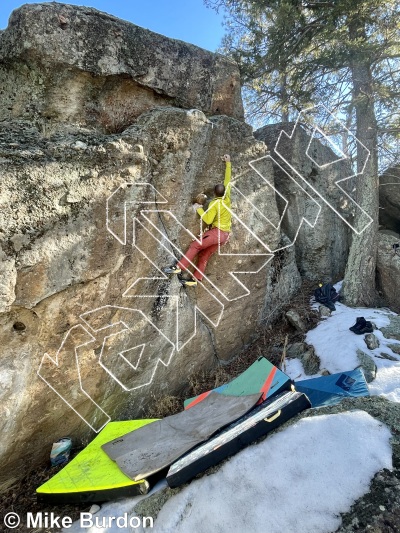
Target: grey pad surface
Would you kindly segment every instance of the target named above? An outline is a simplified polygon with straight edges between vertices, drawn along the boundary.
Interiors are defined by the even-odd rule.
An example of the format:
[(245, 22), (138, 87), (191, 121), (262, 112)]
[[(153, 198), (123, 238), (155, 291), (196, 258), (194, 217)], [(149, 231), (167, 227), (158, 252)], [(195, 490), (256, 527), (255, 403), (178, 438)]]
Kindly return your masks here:
[(238, 419), (252, 409), (261, 397), (261, 393), (237, 397), (211, 392), (205, 399), (189, 409), (142, 427), (121, 437), (104, 444), (102, 448), (111, 459), (117, 462), (120, 469), (130, 478), (134, 480), (139, 480), (147, 477), (170, 465), (185, 453), (200, 443), (206, 440), (220, 429)]

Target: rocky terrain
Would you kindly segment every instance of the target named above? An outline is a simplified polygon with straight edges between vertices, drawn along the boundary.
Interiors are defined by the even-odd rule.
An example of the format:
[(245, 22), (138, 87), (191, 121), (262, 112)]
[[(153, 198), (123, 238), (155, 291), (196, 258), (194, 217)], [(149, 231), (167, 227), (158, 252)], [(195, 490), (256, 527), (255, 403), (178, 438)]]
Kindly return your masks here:
[[(191, 376), (229, 363), (256, 339), (265, 323), (271, 324), (298, 292), (304, 281), (336, 281), (343, 276), (350, 238), (348, 223), (354, 214), (344, 207), (342, 220), (308, 188), (301, 188), (274, 148), (283, 126), (269, 126), (255, 133), (244, 121), (238, 67), (228, 59), (182, 42), (169, 39), (91, 8), (48, 3), (24, 5), (11, 15), (8, 28), (0, 33), (0, 150), (1, 180), (0, 203), (0, 428), (0, 493), (48, 458), (52, 442), (68, 434), (77, 446), (85, 445), (109, 419), (140, 417), (156, 398), (188, 391)], [(183, 289), (176, 279), (165, 277), (159, 269), (175, 260), (199, 232), (199, 222), (191, 207), (194, 197), (203, 191), (211, 198), (214, 185), (223, 180), (225, 152), (231, 154), (233, 165), (232, 199), (234, 219), (230, 243), (209, 262), (205, 284), (193, 290)], [(344, 162), (324, 170), (321, 163), (332, 158), (332, 153), (315, 139), (311, 140), (312, 160), (307, 154), (310, 138), (306, 131), (298, 128), (291, 144), (285, 145), (285, 161), (298, 167), (330, 202), (340, 206), (344, 197), (334, 184), (350, 171)], [(392, 245), (400, 239), (390, 217), (385, 222), (379, 268), (382, 297), (395, 306), (400, 256), (394, 256)]]

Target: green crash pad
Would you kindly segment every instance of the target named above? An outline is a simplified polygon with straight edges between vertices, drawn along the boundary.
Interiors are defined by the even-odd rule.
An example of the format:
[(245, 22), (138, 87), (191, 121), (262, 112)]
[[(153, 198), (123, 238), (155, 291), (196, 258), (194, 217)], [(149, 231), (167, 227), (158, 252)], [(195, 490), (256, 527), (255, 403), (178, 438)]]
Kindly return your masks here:
[(206, 399), (190, 409), (165, 418), (103, 445), (103, 449), (111, 459), (115, 460), (121, 470), (132, 479), (137, 480), (145, 478), (162, 470), (170, 465), (185, 453), (200, 443), (205, 441), (219, 430), (236, 420), (251, 410), (257, 403), (261, 395), (260, 393), (237, 397), (211, 393)]
[[(292, 384), (291, 379), (269, 361), (261, 356), (245, 371), (230, 382), (222, 385), (212, 390), (215, 392), (225, 395), (239, 396), (253, 394), (258, 392), (262, 393), (261, 401), (276, 395), (281, 392), (287, 390), (291, 390)], [(195, 405), (204, 400), (212, 391), (206, 391), (198, 396), (187, 399), (184, 403), (185, 410), (191, 408)]]
[(38, 500), (54, 504), (89, 502), (97, 502), (148, 493), (149, 483), (144, 479), (133, 481), (125, 475), (101, 448), (103, 444), (150, 424), (157, 420), (132, 420), (130, 421), (119, 421), (109, 422), (88, 446), (78, 454), (61, 470), (36, 490)]

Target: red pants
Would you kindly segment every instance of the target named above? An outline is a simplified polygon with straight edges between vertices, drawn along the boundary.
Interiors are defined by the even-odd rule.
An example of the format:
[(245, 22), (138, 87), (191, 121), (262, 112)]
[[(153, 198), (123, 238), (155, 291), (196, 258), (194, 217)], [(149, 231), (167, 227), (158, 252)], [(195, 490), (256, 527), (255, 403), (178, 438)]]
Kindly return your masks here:
[(193, 275), (197, 280), (202, 281), (206, 266), (210, 258), (218, 249), (218, 242), (221, 246), (227, 242), (230, 234), (215, 227), (203, 234), (200, 243), (196, 241), (192, 242), (185, 254), (177, 264), (182, 270), (187, 269), (196, 256), (198, 255), (197, 270), (194, 271)]

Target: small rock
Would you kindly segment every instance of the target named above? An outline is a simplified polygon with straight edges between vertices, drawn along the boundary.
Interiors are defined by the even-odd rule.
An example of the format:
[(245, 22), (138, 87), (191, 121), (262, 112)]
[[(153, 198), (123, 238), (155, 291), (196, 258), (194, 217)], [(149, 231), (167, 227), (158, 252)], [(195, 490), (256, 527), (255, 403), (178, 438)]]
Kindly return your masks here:
[(286, 354), (288, 358), (299, 358), (306, 352), (307, 348), (305, 343), (297, 342), (299, 343), (294, 343), (287, 346), (287, 350)]
[(61, 26), (66, 26), (69, 22), (69, 20), (65, 17), (63, 15), (59, 14), (58, 17), (59, 22)]
[(389, 339), (393, 339), (398, 340), (400, 341), (400, 316), (396, 315), (397, 316), (390, 316), (390, 323), (387, 327), (380, 328), (384, 336)]
[(294, 310), (289, 310), (286, 314), (286, 316), (290, 324), (294, 326), (297, 331), (301, 332), (305, 332), (306, 328), (299, 314)]
[(25, 245), (29, 244), (30, 240), (29, 236), (27, 235), (17, 233), (12, 237), (10, 239), (13, 244), (14, 250), (18, 253)]
[(133, 148), (135, 149), (133, 150), (136, 154), (137, 155), (144, 158), (145, 157), (144, 150), (143, 146), (139, 144), (135, 144)]
[(367, 383), (372, 382), (376, 377), (377, 368), (373, 359), (367, 354), (361, 350), (357, 349), (357, 357), (361, 365), (359, 365), (362, 369), (364, 373)]
[(324, 305), (320, 305), (319, 308), (319, 315), (322, 319), (323, 318), (331, 316), (331, 310), (325, 306)]
[(89, 146), (85, 143), (80, 141), (76, 141), (72, 146), (73, 149), (78, 150), (86, 150), (88, 147)]
[(326, 369), (322, 369), (324, 370), (321, 370), (321, 375), (324, 376), (328, 376), (332, 374)]
[(127, 176), (131, 176), (136, 177), (134, 176), (139, 176), (141, 171), (140, 167), (136, 166), (129, 166), (122, 171), (122, 175)]
[(82, 201), (82, 197), (77, 194), (69, 193), (68, 192), (65, 198), (65, 202), (69, 204), (78, 203)]
[(373, 333), (368, 333), (370, 334), (365, 335), (364, 340), (367, 346), (370, 350), (373, 350), (379, 347), (380, 344), (378, 339), (377, 338)]
[(387, 346), (395, 353), (400, 355), (400, 344), (388, 344)]
[(94, 514), (98, 512), (101, 508), (99, 505), (95, 504), (93, 504), (90, 509), (89, 512), (89, 513), (93, 515)]
[(386, 353), (382, 352), (381, 352), (378, 357), (393, 361), (398, 361), (398, 359)]
[(320, 364), (320, 358), (316, 355), (313, 347), (311, 347), (300, 357), (305, 373), (308, 375), (313, 375), (319, 372)]

